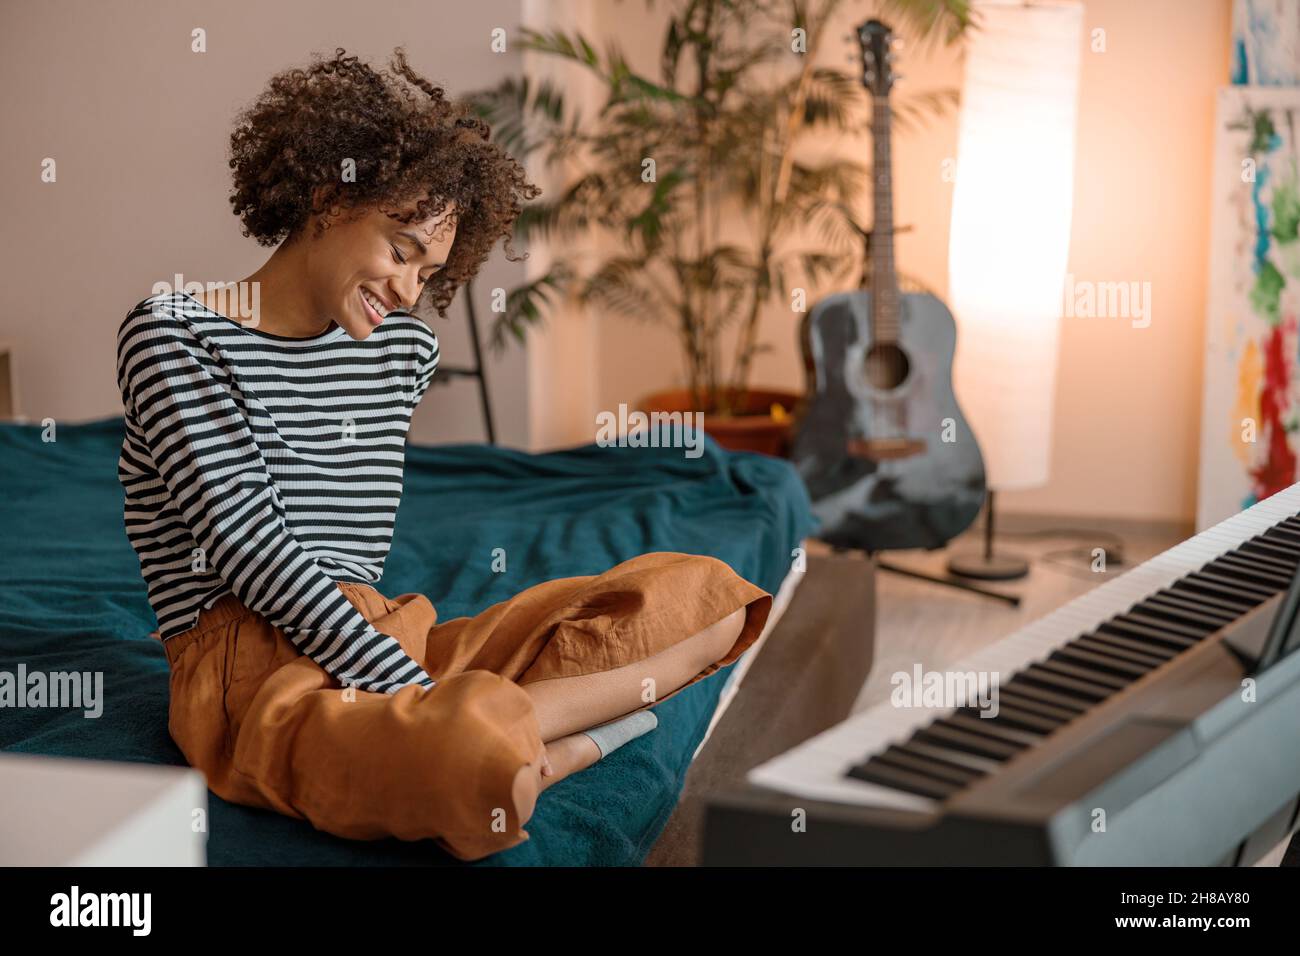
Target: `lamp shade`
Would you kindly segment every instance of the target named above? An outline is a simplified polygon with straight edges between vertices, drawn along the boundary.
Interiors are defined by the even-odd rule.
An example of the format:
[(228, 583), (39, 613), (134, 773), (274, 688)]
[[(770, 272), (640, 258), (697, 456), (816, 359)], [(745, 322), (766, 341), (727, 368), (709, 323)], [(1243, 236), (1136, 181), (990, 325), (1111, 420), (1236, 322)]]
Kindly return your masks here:
[(976, 3), (979, 19), (966, 53), (949, 252), (949, 301), (961, 329), (955, 371), (956, 389), (984, 456), (989, 487), (999, 491), (1037, 487), (1048, 480), (1059, 332), (1071, 224), (1077, 97), (1083, 22), (1081, 3)]

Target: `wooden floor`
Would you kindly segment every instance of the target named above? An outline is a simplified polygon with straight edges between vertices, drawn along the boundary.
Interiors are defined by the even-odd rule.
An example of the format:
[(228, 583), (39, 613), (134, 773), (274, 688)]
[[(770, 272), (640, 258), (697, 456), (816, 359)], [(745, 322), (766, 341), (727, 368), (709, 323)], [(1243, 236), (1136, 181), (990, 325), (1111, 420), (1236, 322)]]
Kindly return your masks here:
[[(1008, 534), (999, 536), (994, 551), (1018, 554), (1030, 560), (1029, 577), (991, 587), (1023, 597), (1019, 608), (964, 591), (879, 570), (876, 575), (877, 612), (874, 665), (854, 705), (854, 712), (887, 700), (892, 689), (890, 676), (899, 671), (910, 671), (918, 662), (925, 670), (939, 670), (1030, 623), (1103, 582), (1183, 541), (1194, 533), (1191, 527), (1164, 525), (1009, 516), (1003, 523)], [(951, 553), (980, 551), (982, 537), (974, 529), (942, 551), (889, 552), (886, 561), (941, 575)], [(1106, 549), (1106, 571), (1091, 571), (1093, 547)], [(1046, 536), (1044, 531), (1079, 529), (1084, 535)], [(1116, 543), (1122, 545), (1117, 562)], [(1061, 553), (1082, 550), (1078, 555)]]

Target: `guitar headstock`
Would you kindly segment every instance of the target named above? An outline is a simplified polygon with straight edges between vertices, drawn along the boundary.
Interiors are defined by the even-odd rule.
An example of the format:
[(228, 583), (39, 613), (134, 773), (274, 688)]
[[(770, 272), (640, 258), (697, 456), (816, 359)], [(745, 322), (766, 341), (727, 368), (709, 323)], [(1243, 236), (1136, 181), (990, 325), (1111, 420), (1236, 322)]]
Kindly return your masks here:
[(896, 78), (892, 67), (893, 53), (892, 55), (893, 37), (891, 28), (880, 20), (872, 19), (862, 24), (857, 31), (858, 39), (861, 46), (863, 73), (863, 84), (874, 97), (887, 98)]

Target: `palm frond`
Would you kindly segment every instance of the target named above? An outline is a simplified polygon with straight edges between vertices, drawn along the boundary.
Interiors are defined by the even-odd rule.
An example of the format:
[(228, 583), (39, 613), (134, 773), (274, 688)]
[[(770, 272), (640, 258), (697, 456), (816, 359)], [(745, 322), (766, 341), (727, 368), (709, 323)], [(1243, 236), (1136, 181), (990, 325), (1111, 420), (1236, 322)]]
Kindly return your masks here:
[[(535, 83), (527, 77), (507, 77), (494, 87), (466, 95), (465, 100), (474, 112), (492, 127), (493, 139), (517, 157), (527, 155), (565, 129), (567, 109), (564, 95), (550, 79)], [(529, 127), (539, 128), (536, 136), (529, 136)], [(580, 118), (574, 117), (568, 124), (575, 127)]]
[(626, 233), (630, 239), (639, 239), (641, 248), (648, 253), (654, 253), (661, 247), (667, 221), (674, 209), (673, 192), (687, 177), (680, 169), (670, 169), (658, 177), (644, 208), (627, 222)]
[(525, 341), (527, 328), (545, 323), (543, 307), (550, 307), (553, 299), (562, 298), (567, 294), (573, 278), (571, 270), (562, 265), (557, 265), (541, 276), (507, 292), (504, 312), (495, 314), (490, 333), (490, 344), (493, 352), (500, 352), (506, 347), (508, 337), (521, 343)]
[(978, 13), (972, 0), (879, 0), (882, 13), (908, 26), (923, 48), (940, 40), (945, 44), (952, 44), (964, 37), (970, 29), (978, 28)]
[(863, 193), (870, 181), (870, 168), (857, 160), (845, 157), (836, 157), (825, 160), (816, 166), (795, 161), (792, 167), (789, 189), (785, 198), (774, 210), (778, 223), (804, 219), (812, 209), (823, 203), (828, 202), (851, 207)]
[(606, 104), (607, 110), (612, 104), (645, 99), (673, 102), (682, 102), (691, 98), (668, 86), (662, 85), (638, 74), (631, 68), (617, 46), (612, 41), (607, 45), (606, 60), (609, 65), (607, 78), (610, 86), (610, 97)]
[(849, 204), (821, 198), (816, 198), (805, 207), (805, 223), (831, 248), (842, 254), (863, 255), (866, 230), (856, 219)]
[(903, 131), (912, 131), (924, 127), (931, 120), (947, 114), (949, 110), (960, 105), (960, 91), (955, 88), (941, 88), (891, 97), (891, 111), (894, 128)]
[(604, 171), (592, 170), (571, 183), (558, 197), (550, 202), (535, 201), (524, 206), (515, 224), (515, 235), (526, 239), (535, 237), (546, 238), (571, 235), (596, 224), (607, 224), (614, 196), (623, 188), (623, 184), (613, 184)]
[(603, 306), (618, 314), (644, 321), (663, 321), (669, 312), (676, 311), (671, 302), (664, 301), (647, 277), (648, 259), (637, 256), (615, 256), (605, 261), (583, 284), (578, 293), (579, 300), (585, 305)]
[(581, 33), (576, 32), (571, 36), (561, 31), (538, 31), (524, 26), (520, 43), (522, 48), (553, 55), (576, 62), (601, 73), (601, 68), (599, 58), (594, 48)]
[(857, 113), (866, 100), (865, 90), (856, 78), (840, 71), (819, 68), (811, 75), (804, 106), (804, 123), (809, 127), (827, 126), (840, 131), (848, 131), (855, 127)]

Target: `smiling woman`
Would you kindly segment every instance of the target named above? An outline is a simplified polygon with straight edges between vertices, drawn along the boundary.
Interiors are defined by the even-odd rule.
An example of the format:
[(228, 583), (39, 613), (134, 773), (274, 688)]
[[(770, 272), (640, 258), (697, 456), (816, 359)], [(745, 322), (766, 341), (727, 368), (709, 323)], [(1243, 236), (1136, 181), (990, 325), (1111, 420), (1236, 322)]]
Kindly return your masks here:
[(516, 845), (542, 791), (656, 724), (643, 710), (735, 661), (760, 636), (773, 598), (715, 558), (666, 552), (638, 555), (598, 575), (544, 581), (470, 618), (442, 621), (423, 594), (387, 597), (376, 590), (392, 540), (411, 414), (427, 391), (440, 359), (437, 336), (412, 313), (424, 296), (443, 317), (456, 289), (475, 274), (499, 238), (508, 241), (524, 201), (539, 194), (515, 161), (489, 140), (489, 128), (411, 70), (399, 49), (394, 74), (380, 74), (339, 50), (334, 57), (279, 75), (238, 122), (231, 141), (234, 211), (258, 243), (279, 246), (262, 267), (242, 281), (255, 289), (256, 316), (224, 312), (219, 291), (156, 293), (133, 307), (118, 331), (117, 369), (127, 428), (117, 471), (126, 493), (125, 516), (172, 672), (168, 730), (189, 761), (225, 799), (308, 819), (319, 829), (350, 838), (433, 839), (469, 860)]

